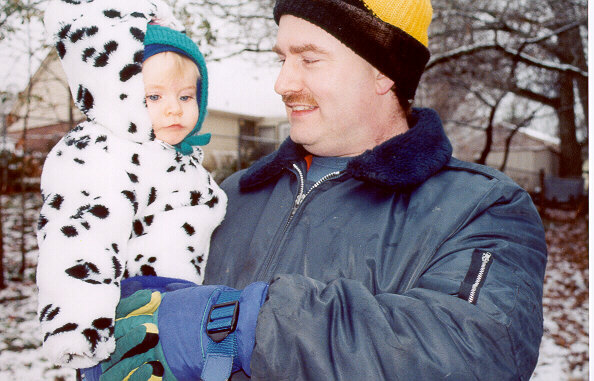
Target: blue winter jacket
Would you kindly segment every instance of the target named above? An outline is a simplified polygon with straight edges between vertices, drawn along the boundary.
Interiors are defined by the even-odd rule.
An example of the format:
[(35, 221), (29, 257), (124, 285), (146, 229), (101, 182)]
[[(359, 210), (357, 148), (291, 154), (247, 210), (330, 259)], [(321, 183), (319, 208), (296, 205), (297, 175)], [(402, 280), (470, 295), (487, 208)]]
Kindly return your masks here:
[[(213, 236), (205, 282), (241, 288), (254, 281), (271, 281), (268, 298), (259, 314), (251, 370), (253, 379), (290, 380), (528, 380), (535, 367), (542, 333), (542, 293), (546, 256), (543, 226), (528, 194), (502, 173), (487, 167), (464, 162), (451, 157), (451, 147), (435, 111), (419, 108), (413, 112), (413, 128), (352, 160), (345, 171), (328, 177), (309, 192), (302, 182), (306, 169), (304, 149), (288, 140), (278, 150), (221, 184), (229, 198), (227, 217)], [(244, 373), (236, 373), (232, 380), (247, 378)]]

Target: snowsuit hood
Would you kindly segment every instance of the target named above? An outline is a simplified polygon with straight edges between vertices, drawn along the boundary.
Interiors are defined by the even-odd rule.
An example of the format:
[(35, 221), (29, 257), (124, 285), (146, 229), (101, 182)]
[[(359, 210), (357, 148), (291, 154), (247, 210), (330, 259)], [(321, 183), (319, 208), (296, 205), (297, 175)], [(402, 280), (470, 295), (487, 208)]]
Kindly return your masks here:
[[(111, 130), (116, 136), (138, 143), (155, 140), (145, 103), (145, 93), (143, 80), (141, 75), (145, 36), (148, 22), (158, 20), (172, 29), (183, 30), (181, 24), (175, 20), (169, 8), (161, 0), (137, 1), (103, 0), (84, 3), (73, 1), (50, 2), (44, 20), (46, 30), (52, 38), (67, 75), (69, 86), (75, 103), (88, 119)], [(106, 36), (112, 36), (106, 43)], [(97, 75), (89, 75), (90, 70)]]

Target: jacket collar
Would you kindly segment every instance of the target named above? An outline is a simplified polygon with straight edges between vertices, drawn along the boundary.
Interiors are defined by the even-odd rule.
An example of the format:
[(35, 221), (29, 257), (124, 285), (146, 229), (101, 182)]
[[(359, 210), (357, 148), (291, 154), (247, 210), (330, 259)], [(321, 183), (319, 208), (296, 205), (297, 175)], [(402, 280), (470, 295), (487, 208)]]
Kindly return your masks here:
[[(346, 173), (361, 181), (375, 184), (393, 190), (404, 190), (412, 188), (422, 183), (438, 171), (450, 160), (452, 153), (452, 147), (444, 131), (439, 117), (435, 111), (430, 109), (413, 109), (411, 120), (412, 127), (405, 133), (398, 135), (352, 159), (347, 166)], [(240, 189), (246, 191), (255, 188), (279, 176), (284, 168), (291, 168), (292, 164), (300, 161), (308, 153), (303, 147), (293, 142), (288, 138), (277, 151), (261, 159), (252, 165), (240, 178)]]

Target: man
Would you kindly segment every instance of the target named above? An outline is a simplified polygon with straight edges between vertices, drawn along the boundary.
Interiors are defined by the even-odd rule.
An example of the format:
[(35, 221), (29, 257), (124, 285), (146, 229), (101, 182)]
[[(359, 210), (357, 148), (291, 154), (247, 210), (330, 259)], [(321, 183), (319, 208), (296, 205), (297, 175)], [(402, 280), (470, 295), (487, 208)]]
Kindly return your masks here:
[[(284, 99), (291, 126), (290, 137), (277, 151), (221, 184), (229, 198), (227, 217), (213, 236), (205, 283), (227, 285), (243, 292), (209, 286), (189, 287), (163, 294), (163, 304), (136, 297), (122, 303), (125, 316), (136, 307), (152, 304), (159, 315), (157, 323), (162, 349), (138, 362), (123, 367), (120, 358), (138, 356), (146, 346), (122, 349), (104, 369), (113, 374), (139, 373), (151, 362), (148, 373), (158, 374), (158, 362), (180, 379), (202, 376), (205, 380), (225, 379), (233, 367), (233, 381), (247, 378), (279, 380), (466, 379), (528, 380), (536, 364), (542, 331), (542, 289), (547, 254), (542, 225), (528, 194), (494, 169), (455, 160), (437, 114), (428, 109), (409, 109), (427, 57), (427, 29), (432, 15), (429, 0), (277, 0), (273, 14), (279, 26), (275, 49), (283, 65), (275, 89)], [(222, 328), (224, 338), (215, 337), (219, 312), (225, 307), (230, 322)], [(231, 352), (219, 348), (234, 334)]]

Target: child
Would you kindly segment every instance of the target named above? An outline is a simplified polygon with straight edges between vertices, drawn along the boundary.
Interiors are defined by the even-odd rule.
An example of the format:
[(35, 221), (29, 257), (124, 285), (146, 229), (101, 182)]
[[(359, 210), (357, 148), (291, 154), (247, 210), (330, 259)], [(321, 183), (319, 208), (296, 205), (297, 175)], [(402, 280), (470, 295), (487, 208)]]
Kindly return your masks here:
[(196, 145), (208, 144), (209, 136), (197, 135), (206, 114), (207, 76), (204, 60), (197, 46), (184, 34), (168, 27), (148, 23), (154, 21), (177, 28), (169, 8), (157, 0), (104, 0), (88, 2), (53, 0), (46, 11), (45, 22), (48, 32), (53, 36), (75, 101), (88, 118), (69, 132), (52, 150), (46, 160), (41, 182), (43, 201), (38, 226), (39, 258), (37, 273), (39, 292), (39, 313), (46, 355), (57, 364), (77, 368), (89, 367), (108, 357), (114, 349), (114, 312), (120, 296), (120, 282), (123, 277), (138, 275), (155, 275), (184, 279), (201, 284), (208, 254), (211, 233), (224, 217), (227, 197), (201, 165), (203, 153)]

